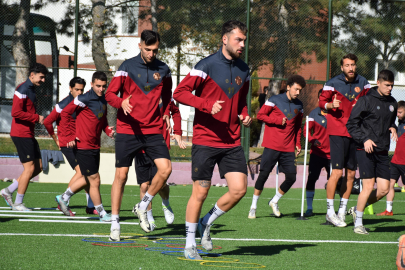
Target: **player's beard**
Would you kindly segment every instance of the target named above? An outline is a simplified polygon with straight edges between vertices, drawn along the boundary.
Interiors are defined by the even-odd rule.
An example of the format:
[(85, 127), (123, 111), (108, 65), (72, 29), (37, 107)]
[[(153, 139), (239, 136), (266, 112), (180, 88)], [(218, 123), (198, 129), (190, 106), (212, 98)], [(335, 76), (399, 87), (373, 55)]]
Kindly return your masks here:
[(345, 77), (350, 80), (354, 79), (356, 75), (356, 72), (353, 72), (353, 75), (351, 75), (347, 72), (344, 72)]
[(230, 46), (229, 48), (226, 44), (225, 48), (228, 53), (232, 58), (232, 59), (236, 59), (240, 58), (240, 54), (238, 53), (236, 49), (234, 51)]

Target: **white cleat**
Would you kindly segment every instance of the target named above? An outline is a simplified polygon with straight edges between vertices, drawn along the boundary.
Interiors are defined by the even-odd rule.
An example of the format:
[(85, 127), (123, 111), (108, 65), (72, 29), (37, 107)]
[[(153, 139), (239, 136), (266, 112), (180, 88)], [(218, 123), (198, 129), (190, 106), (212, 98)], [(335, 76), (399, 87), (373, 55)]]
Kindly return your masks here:
[(256, 209), (255, 208), (251, 208), (249, 212), (248, 218), (251, 219), (255, 219), (256, 217)]
[(273, 213), (276, 217), (280, 217), (281, 215), (280, 210), (279, 212), (278, 204), (271, 201), (270, 200), (269, 205), (272, 209)]
[(172, 224), (174, 221), (174, 214), (172, 209), (169, 204), (169, 206), (162, 205), (162, 207), (165, 217), (165, 221), (166, 219), (167, 224)]
[(347, 225), (344, 221), (340, 220), (335, 213), (334, 214), (330, 216), (328, 215), (326, 215), (326, 221), (327, 221), (333, 224), (334, 226), (339, 227), (346, 227)]
[(120, 228), (115, 228), (113, 229), (112, 229), (110, 234), (109, 241), (118, 242), (120, 241)]

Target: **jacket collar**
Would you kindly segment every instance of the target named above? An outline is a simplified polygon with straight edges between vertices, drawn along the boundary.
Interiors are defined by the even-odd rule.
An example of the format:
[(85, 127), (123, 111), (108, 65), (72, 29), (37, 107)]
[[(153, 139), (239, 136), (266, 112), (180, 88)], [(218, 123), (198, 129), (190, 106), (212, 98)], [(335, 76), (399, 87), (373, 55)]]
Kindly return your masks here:
[(34, 89), (35, 87), (35, 86), (28, 77), (25, 83), (27, 84), (27, 87)]
[(223, 62), (229, 65), (234, 63), (236, 60), (234, 59), (230, 60), (225, 57), (222, 52), (222, 45), (218, 52), (219, 59)]
[(148, 63), (145, 63), (141, 56), (141, 53), (140, 53), (134, 58), (136, 62), (142, 65), (147, 66), (154, 66), (156, 61), (156, 57), (151, 63), (146, 64)]
[(377, 89), (378, 87), (376, 86), (374, 87), (372, 87), (369, 91), (368, 93), (369, 95), (381, 100), (386, 100), (388, 96), (384, 96), (379, 93)]

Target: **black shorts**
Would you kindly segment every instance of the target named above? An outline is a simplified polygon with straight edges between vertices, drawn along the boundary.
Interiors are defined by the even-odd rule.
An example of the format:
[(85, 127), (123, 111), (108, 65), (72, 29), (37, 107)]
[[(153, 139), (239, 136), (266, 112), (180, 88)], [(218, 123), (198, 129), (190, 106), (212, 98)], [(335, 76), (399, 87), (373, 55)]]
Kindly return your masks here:
[(278, 162), (279, 168), (279, 172), (282, 172), (286, 174), (291, 173), (296, 173), (296, 168), (295, 153), (293, 152), (283, 152), (275, 150), (268, 148), (264, 148), (260, 165), (260, 171), (266, 171), (270, 173), (273, 169), (277, 162)]
[(329, 179), (330, 173), (330, 159), (324, 158), (314, 154), (311, 154), (308, 169), (309, 174), (308, 176), (308, 180), (311, 179), (318, 180), (319, 177), (322, 169), (324, 167), (327, 173), (327, 179)]
[(76, 157), (76, 155), (77, 149), (75, 148), (61, 147), (61, 151), (65, 157), (72, 168), (72, 169), (76, 169), (75, 168), (78, 164)]
[(377, 177), (385, 179), (389, 181), (391, 173), (390, 170), (390, 160), (388, 155), (388, 151), (385, 153), (376, 153), (374, 152), (370, 154), (363, 150), (357, 150), (356, 152), (357, 158), (359, 165), (360, 178), (364, 179), (377, 178)]
[(355, 141), (351, 138), (342, 136), (335, 136), (329, 135), (330, 143), (330, 149), (331, 157), (332, 169), (341, 169), (346, 168), (352, 170), (357, 170), (356, 149)]
[(12, 140), (16, 147), (21, 163), (24, 163), (38, 159), (41, 159), (41, 154), (38, 142), (35, 138), (13, 137), (11, 137)]
[(397, 183), (399, 179), (399, 177), (401, 177), (402, 181), (402, 182), (405, 186), (405, 165), (402, 165), (391, 163), (391, 170), (390, 179), (394, 179)]
[(98, 173), (99, 169), (100, 161), (100, 149), (92, 149), (84, 150), (78, 149), (76, 154), (76, 158), (78, 162), (81, 172), (82, 175), (86, 176), (90, 176), (94, 174)]
[(137, 183), (140, 185), (143, 183), (151, 181), (157, 172), (157, 168), (153, 161), (144, 153), (137, 153), (135, 157), (135, 171), (137, 179)]
[(148, 156), (153, 160), (160, 158), (170, 159), (170, 155), (165, 141), (162, 134), (138, 135), (122, 134), (118, 133), (115, 138), (115, 144), (116, 162), (115, 167), (119, 168), (122, 167), (131, 167), (133, 160), (138, 152), (143, 149)]
[(217, 148), (199, 145), (192, 145), (192, 181), (201, 180), (211, 180), (215, 164), (218, 164), (221, 179), (225, 178), (225, 174), (229, 172), (238, 172), (243, 173), (247, 175), (247, 167), (246, 160), (244, 155), (243, 148), (239, 146), (231, 148)]

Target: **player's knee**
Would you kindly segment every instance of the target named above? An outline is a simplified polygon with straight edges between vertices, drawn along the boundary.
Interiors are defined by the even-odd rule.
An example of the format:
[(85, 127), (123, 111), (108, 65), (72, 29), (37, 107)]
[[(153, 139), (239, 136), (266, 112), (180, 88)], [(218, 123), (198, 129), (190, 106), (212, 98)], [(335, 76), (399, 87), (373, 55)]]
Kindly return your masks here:
[(127, 180), (127, 171), (119, 170), (116, 171), (115, 180), (116, 180), (120, 182), (121, 183), (125, 183)]
[(238, 200), (240, 200), (245, 195), (247, 190), (246, 187), (241, 188), (235, 189), (231, 191), (230, 189), (230, 192), (231, 196)]
[(208, 190), (204, 189), (202, 190), (197, 191), (199, 192), (195, 192), (194, 191), (193, 196), (195, 200), (200, 202), (204, 202), (208, 194)]
[(162, 178), (167, 179), (170, 175), (172, 171), (172, 170), (171, 166), (166, 166), (168, 167), (160, 168), (159, 168), (157, 173), (161, 175)]
[(337, 181), (341, 178), (343, 174), (343, 170), (338, 169), (334, 169), (333, 171), (332, 169), (331, 178), (330, 176), (331, 180), (336, 179), (336, 181)]
[(149, 184), (147, 183), (149, 182), (145, 182), (141, 184), (140, 187), (140, 192), (144, 194), (148, 191)]

